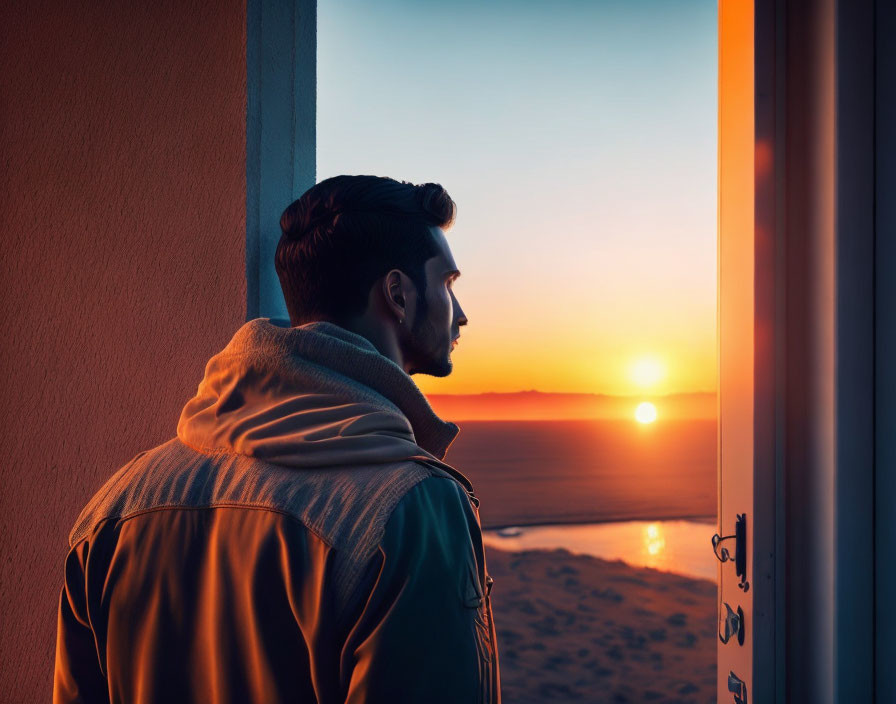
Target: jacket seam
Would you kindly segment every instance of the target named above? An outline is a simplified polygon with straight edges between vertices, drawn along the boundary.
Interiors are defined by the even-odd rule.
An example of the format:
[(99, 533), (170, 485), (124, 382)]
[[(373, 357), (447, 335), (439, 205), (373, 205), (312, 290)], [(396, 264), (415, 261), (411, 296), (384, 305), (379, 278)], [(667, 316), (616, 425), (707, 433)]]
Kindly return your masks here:
[(370, 546), (369, 553), (359, 557), (354, 563), (345, 583), (350, 587), (347, 591), (355, 601), (347, 602), (342, 612), (337, 618), (336, 626), (338, 630), (342, 630), (348, 625), (345, 620), (353, 611), (352, 607), (358, 605), (358, 601), (366, 601), (370, 594), (358, 594), (357, 590), (366, 575), (379, 555), (383, 554), (383, 542), (386, 526), (399, 505), (411, 491), (417, 488), (426, 480), (434, 478), (449, 480), (456, 485), (456, 489), (465, 493), (464, 487), (453, 477), (445, 473), (437, 473), (432, 467), (420, 462), (415, 462), (427, 471), (426, 475), (422, 477), (404, 492), (400, 496), (388, 512), (383, 514), (382, 525), (382, 530), (376, 543)]
[(134, 511), (124, 515), (108, 516), (98, 521), (92, 527), (85, 536), (70, 545), (70, 549), (74, 549), (92, 535), (100, 526), (109, 521), (118, 521), (122, 523), (136, 517), (160, 511), (185, 510), (204, 510), (222, 508), (239, 508), (260, 511), (264, 511), (281, 515), (300, 525), (333, 550), (340, 549), (300, 518), (290, 512), (264, 505), (245, 503), (227, 503), (203, 504), (201, 505), (173, 504), (160, 505)]

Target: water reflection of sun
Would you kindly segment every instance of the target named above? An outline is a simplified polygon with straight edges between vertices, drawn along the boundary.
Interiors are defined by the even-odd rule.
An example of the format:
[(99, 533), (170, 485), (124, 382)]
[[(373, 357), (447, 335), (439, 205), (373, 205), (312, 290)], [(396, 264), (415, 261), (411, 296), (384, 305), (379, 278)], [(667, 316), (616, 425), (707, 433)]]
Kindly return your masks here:
[(666, 545), (665, 538), (663, 534), (662, 527), (657, 523), (651, 523), (644, 527), (643, 536), (643, 540), (644, 548), (648, 556), (655, 558), (656, 563), (661, 562)]

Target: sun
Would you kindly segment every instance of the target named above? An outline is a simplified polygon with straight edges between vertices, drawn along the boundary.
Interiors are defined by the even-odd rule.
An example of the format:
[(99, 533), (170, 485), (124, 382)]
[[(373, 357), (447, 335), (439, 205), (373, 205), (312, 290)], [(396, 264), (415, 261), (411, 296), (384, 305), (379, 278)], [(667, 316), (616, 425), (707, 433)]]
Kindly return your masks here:
[(655, 358), (643, 358), (635, 361), (631, 366), (630, 371), (631, 378), (639, 387), (646, 387), (653, 386), (665, 376), (665, 369), (663, 364)]
[(636, 407), (635, 414), (635, 418), (639, 423), (646, 424), (654, 422), (657, 418), (657, 410), (653, 403), (643, 402)]

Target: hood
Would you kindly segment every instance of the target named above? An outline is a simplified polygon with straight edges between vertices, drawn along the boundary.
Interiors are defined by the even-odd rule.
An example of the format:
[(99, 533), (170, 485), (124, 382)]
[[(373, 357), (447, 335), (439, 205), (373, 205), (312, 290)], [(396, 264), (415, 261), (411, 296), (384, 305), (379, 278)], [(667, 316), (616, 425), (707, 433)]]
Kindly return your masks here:
[(390, 462), (412, 459), (432, 462), (456, 475), (461, 474), (441, 462), (459, 427), (438, 417), (409, 375), (362, 336), (328, 322), (314, 322), (297, 327), (279, 327), (266, 318), (250, 320), (239, 329), (226, 347), (209, 360), (196, 395), (183, 408), (177, 428), (178, 439), (192, 448), (204, 452), (224, 450), (291, 467), (315, 468)]

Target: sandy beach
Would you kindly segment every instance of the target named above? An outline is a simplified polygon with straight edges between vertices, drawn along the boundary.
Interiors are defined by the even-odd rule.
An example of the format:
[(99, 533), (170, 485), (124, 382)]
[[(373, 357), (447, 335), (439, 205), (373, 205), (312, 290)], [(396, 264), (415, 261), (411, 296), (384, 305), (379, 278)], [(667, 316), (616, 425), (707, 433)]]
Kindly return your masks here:
[(715, 583), (570, 553), (565, 550), (510, 552), (488, 547), (487, 566), (493, 578), (492, 603), (498, 640), (504, 704), (526, 704), (676, 702), (707, 704), (715, 701), (716, 674)]

